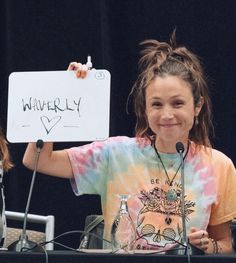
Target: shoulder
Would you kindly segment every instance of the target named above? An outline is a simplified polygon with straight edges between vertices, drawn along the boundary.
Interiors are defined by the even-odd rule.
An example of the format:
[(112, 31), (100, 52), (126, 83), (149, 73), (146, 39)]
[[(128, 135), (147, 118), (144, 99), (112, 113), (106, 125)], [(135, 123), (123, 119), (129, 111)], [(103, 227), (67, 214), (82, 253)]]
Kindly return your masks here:
[(115, 146), (119, 148), (127, 147), (138, 148), (144, 148), (148, 146), (150, 146), (151, 142), (146, 138), (129, 137), (125, 136), (116, 136), (114, 137), (110, 137), (106, 140), (104, 142), (106, 145), (115, 147)]
[(202, 157), (200, 158), (206, 162), (211, 163), (212, 165), (217, 167), (222, 166), (234, 166), (232, 160), (224, 153), (214, 148), (201, 146), (196, 146), (196, 144), (192, 143), (191, 144), (193, 153)]
[(216, 149), (212, 148), (211, 150), (213, 158), (217, 160), (220, 160), (218, 159), (223, 160), (228, 162), (232, 162), (230, 158), (224, 153)]
[(213, 162), (217, 164), (231, 164), (232, 162), (232, 161), (227, 155), (220, 151), (216, 149), (212, 148), (206, 148), (205, 153), (205, 155), (209, 156), (210, 160), (211, 158)]
[(212, 160), (214, 167), (223, 173), (227, 173), (236, 175), (236, 171), (233, 162), (227, 155), (220, 151), (215, 149), (212, 149)]

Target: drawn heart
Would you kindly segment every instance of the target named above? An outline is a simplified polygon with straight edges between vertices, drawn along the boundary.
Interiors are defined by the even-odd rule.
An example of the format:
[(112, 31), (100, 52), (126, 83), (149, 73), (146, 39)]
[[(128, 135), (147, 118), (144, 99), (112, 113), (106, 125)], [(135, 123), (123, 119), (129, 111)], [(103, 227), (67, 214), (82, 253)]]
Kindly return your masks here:
[(56, 116), (50, 119), (46, 116), (42, 116), (41, 118), (40, 116), (40, 119), (47, 133), (48, 134), (49, 134), (53, 127), (60, 121), (62, 117), (60, 116)]

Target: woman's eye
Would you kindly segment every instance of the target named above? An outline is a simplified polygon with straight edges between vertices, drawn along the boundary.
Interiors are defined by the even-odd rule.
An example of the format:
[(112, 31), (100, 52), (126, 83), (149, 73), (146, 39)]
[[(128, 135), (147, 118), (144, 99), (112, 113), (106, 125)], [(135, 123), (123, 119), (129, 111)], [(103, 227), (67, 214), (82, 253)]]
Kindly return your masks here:
[(176, 101), (173, 103), (174, 107), (180, 107), (184, 105), (184, 102), (182, 101)]
[(160, 102), (153, 102), (152, 105), (152, 107), (156, 107), (160, 108), (162, 105)]

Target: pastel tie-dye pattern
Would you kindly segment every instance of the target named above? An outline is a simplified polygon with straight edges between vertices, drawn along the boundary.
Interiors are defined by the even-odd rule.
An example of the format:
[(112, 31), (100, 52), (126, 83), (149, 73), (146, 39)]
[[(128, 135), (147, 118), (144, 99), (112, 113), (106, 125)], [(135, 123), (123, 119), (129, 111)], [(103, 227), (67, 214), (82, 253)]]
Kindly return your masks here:
[[(168, 249), (175, 243), (173, 240), (181, 241), (182, 229), (180, 206), (180, 198), (170, 201), (165, 197), (169, 188), (166, 176), (153, 148), (147, 139), (139, 139), (124, 137), (113, 137), (103, 142), (96, 142), (80, 147), (68, 148), (68, 153), (74, 173), (74, 178), (71, 182), (74, 191), (77, 195), (86, 194), (99, 194), (101, 197), (102, 209), (105, 221), (104, 237), (109, 240), (111, 226), (119, 208), (119, 200), (116, 194), (130, 194), (132, 198), (128, 200), (129, 211), (136, 226), (138, 238), (137, 249)], [(235, 169), (230, 159), (219, 151), (209, 149), (197, 148), (192, 141), (185, 162), (185, 211), (187, 228), (194, 226), (205, 230), (209, 224), (219, 224), (232, 219), (236, 216), (236, 186), (236, 178)], [(175, 174), (180, 162), (178, 154), (161, 154), (164, 163), (168, 164), (169, 160), (173, 160), (175, 166), (166, 168), (171, 179)], [(177, 192), (181, 190), (180, 177), (180, 171), (174, 181), (173, 190)], [(168, 216), (172, 219), (170, 224), (165, 223)], [(105, 242), (104, 247), (109, 246)], [(227, 203), (230, 198), (230, 204)]]

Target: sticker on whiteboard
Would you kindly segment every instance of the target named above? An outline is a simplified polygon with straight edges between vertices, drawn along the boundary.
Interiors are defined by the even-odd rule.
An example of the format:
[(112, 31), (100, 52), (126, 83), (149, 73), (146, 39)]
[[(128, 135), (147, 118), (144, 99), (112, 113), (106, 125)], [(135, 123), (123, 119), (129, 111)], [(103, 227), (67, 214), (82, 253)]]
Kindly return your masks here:
[(106, 70), (93, 70), (89, 71), (87, 77), (83, 79), (77, 79), (73, 71), (50, 71), (28, 72), (14, 72), (9, 75), (8, 103), (7, 132), (7, 139), (11, 142), (35, 142), (39, 139), (46, 141), (56, 142), (77, 141), (86, 141), (105, 140), (109, 135), (110, 92), (110, 73)]

